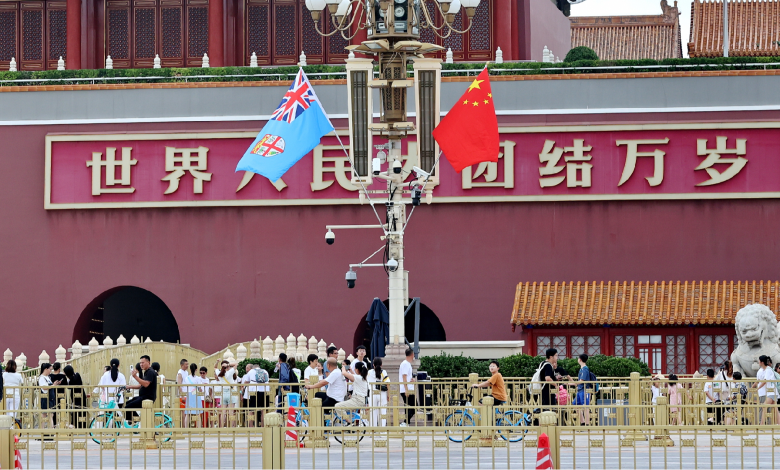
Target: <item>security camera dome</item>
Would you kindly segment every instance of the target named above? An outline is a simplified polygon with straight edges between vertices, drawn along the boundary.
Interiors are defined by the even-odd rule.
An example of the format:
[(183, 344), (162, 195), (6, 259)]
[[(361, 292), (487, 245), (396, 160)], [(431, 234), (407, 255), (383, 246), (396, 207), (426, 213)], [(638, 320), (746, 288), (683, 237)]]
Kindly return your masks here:
[(395, 271), (398, 269), (399, 263), (393, 258), (391, 258), (386, 264), (387, 268), (391, 271)]
[(328, 230), (328, 232), (326, 234), (325, 238), (328, 245), (332, 245), (335, 241), (335, 236), (334, 232), (331, 231), (333, 230)]
[(399, 160), (395, 160), (393, 163), (393, 172), (396, 174), (400, 174), (402, 169), (402, 165), (400, 161)]

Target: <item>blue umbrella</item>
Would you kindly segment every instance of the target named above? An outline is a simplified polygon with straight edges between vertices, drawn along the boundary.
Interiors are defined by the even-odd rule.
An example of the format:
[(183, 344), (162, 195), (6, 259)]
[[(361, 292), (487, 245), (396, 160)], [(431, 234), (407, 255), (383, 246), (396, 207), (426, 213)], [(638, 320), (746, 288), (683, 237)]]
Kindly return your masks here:
[(386, 346), (389, 342), (389, 313), (383, 302), (379, 298), (375, 298), (369, 311), (367, 317), (368, 326), (373, 329), (372, 340), (370, 348), (370, 353), (372, 358), (385, 357), (385, 352)]

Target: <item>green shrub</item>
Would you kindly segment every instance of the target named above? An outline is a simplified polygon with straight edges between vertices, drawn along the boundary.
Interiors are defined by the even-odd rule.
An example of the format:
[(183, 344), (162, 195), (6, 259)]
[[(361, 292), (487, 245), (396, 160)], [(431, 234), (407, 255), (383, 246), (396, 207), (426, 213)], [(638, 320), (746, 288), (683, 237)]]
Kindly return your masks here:
[(456, 356), (443, 353), (438, 356), (428, 356), (421, 358), (419, 370), (425, 371), (432, 377), (442, 378), (443, 377), (466, 377), (471, 373), (477, 373), (481, 377), (485, 377), (489, 375), (488, 362), (474, 359), (470, 357)]
[[(481, 378), (491, 375), (488, 369), (489, 361), (460, 356), (453, 356), (445, 354), (437, 356), (428, 356), (421, 359), (420, 369), (428, 372), (430, 376), (437, 378), (448, 378), (467, 377), (469, 373), (478, 373)], [(598, 377), (629, 377), (632, 372), (639, 372), (641, 376), (650, 376), (648, 366), (635, 358), (623, 358), (601, 355), (596, 355), (588, 359), (589, 369)], [(541, 356), (533, 356), (522, 354), (518, 354), (498, 359), (500, 371), (504, 377), (520, 377), (531, 378), (545, 358)], [(559, 359), (558, 365), (564, 368), (569, 376), (576, 377), (580, 368), (576, 357), (568, 359)]]
[(579, 47), (572, 48), (567, 54), (563, 62), (569, 63), (574, 62), (581, 60), (591, 60), (598, 61), (599, 57), (594, 50), (585, 46), (577, 46)]

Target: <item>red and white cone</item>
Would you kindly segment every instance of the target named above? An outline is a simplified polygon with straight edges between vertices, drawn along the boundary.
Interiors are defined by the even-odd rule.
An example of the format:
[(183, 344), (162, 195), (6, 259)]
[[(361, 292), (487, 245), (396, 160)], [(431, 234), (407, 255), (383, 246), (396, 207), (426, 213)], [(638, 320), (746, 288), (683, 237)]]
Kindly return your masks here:
[(536, 470), (549, 469), (554, 469), (554, 464), (552, 460), (550, 448), (549, 438), (544, 432), (539, 438), (538, 442)]
[[(17, 469), (23, 469), (22, 464), (22, 459), (21, 454), (19, 450), (15, 448), (15, 459), (14, 468)], [(19, 443), (19, 437), (14, 435), (15, 439), (15, 443)]]
[(295, 431), (297, 413), (296, 412), (293, 406), (290, 406), (288, 412), (287, 430), (285, 434), (285, 440), (289, 440), (293, 441), (298, 442), (298, 437), (296, 429)]

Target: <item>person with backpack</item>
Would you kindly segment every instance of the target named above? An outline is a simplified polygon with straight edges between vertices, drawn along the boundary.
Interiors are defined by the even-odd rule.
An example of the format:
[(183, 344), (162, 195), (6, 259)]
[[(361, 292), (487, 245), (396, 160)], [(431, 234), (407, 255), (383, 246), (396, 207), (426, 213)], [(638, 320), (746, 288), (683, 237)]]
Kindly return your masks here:
[(581, 354), (578, 358), (580, 369), (578, 373), (576, 394), (573, 405), (583, 407), (578, 410), (579, 421), (581, 426), (585, 426), (590, 422), (589, 409), (588, 407), (591, 403), (591, 394), (594, 389), (595, 376), (590, 371), (589, 367), (587, 366), (588, 354)]
[(557, 400), (555, 394), (551, 392), (555, 387), (555, 369), (558, 359), (558, 351), (554, 348), (548, 348), (545, 353), (546, 360), (541, 363), (532, 380), (532, 386), (534, 390), (539, 392), (541, 396), (541, 406), (550, 408), (549, 407), (557, 404)]

